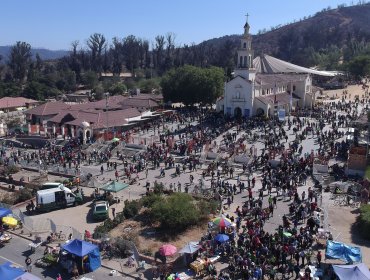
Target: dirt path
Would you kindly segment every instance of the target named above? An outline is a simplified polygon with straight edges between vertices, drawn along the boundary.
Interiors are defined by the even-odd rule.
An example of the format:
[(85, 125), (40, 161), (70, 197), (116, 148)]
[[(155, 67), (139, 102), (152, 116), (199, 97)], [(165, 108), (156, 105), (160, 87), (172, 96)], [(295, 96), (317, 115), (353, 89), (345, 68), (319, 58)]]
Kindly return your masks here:
[(333, 206), (332, 203), (329, 207), (329, 217), (328, 219), (331, 226), (330, 230), (333, 232), (333, 236), (337, 241), (356, 246), (360, 246), (362, 251), (362, 260), (369, 268), (370, 264), (370, 241), (367, 241), (361, 238), (355, 226), (356, 219), (359, 214), (359, 210), (354, 208), (348, 207), (340, 206)]

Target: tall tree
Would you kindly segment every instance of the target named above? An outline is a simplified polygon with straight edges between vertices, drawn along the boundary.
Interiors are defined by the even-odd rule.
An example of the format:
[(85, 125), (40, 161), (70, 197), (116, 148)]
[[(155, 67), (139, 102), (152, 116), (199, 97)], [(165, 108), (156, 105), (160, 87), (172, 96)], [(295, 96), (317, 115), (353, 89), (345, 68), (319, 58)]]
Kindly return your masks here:
[(102, 71), (102, 69), (103, 61), (102, 56), (106, 48), (106, 39), (103, 34), (97, 33), (93, 33), (89, 38), (87, 42), (87, 44), (91, 52), (91, 55), (92, 69), (100, 75)]
[(24, 82), (31, 60), (32, 55), (31, 52), (31, 47), (29, 43), (23, 42), (18, 41), (11, 49), (9, 57), (9, 61), (8, 65), (12, 72), (13, 77), (16, 81), (20, 82)]
[(164, 72), (163, 64), (164, 56), (165, 42), (165, 38), (163, 35), (159, 35), (155, 37), (155, 41), (154, 54), (155, 52), (154, 61), (154, 67), (159, 70), (158, 71), (160, 74)]
[(119, 38), (115, 37), (112, 40), (112, 44), (110, 48), (110, 52), (112, 57), (112, 73), (115, 75), (120, 76), (118, 75), (122, 72), (123, 60), (123, 46), (122, 42)]

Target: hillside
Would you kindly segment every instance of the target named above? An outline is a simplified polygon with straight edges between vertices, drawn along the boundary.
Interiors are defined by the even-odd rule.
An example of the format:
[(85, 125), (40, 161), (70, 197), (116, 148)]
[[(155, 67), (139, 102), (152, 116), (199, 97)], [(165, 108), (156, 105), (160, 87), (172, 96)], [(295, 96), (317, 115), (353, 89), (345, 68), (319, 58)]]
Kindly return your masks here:
[[(343, 51), (347, 48), (351, 48), (352, 42), (370, 42), (370, 4), (364, 4), (355, 6), (345, 7), (317, 13), (313, 16), (304, 20), (287, 25), (281, 27), (263, 34), (253, 35), (253, 46), (256, 55), (263, 53), (269, 54), (277, 57), (286, 60), (306, 66), (311, 66), (310, 56), (315, 52), (327, 52), (331, 50), (336, 50)], [(226, 44), (230, 44), (236, 49), (239, 43), (240, 35), (231, 35), (209, 40), (200, 43), (206, 46), (213, 45), (213, 48), (221, 48)], [(253, 21), (249, 24), (253, 25)]]
[[(63, 50), (50, 50), (42, 48), (32, 48), (31, 51), (33, 55), (34, 58), (37, 52), (43, 60), (53, 60), (58, 59), (68, 54), (70, 52)], [(3, 59), (3, 61), (7, 61), (10, 53), (11, 46), (0, 46), (0, 57), (1, 55)]]

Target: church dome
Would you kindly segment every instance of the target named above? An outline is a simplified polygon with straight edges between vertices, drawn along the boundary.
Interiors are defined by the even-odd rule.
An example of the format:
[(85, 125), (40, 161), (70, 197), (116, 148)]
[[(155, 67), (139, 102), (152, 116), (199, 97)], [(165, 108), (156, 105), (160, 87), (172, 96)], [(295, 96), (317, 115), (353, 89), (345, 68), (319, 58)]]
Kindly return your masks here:
[(91, 127), (90, 126), (90, 124), (88, 122), (84, 121), (80, 124), (85, 128)]

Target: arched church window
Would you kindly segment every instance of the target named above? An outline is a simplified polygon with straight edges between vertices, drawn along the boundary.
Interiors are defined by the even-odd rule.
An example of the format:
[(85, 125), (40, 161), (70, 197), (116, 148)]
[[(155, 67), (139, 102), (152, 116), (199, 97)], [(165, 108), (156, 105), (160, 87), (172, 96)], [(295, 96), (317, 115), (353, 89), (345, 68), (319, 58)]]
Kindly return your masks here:
[(244, 50), (247, 46), (247, 45), (244, 41), (243, 46)]
[(240, 56), (240, 61), (239, 64), (241, 68), (243, 64), (243, 56)]
[(296, 86), (294, 84), (293, 86), (293, 91), (297, 90), (296, 89)]
[(244, 63), (243, 67), (246, 68), (248, 63), (247, 56), (244, 56)]

